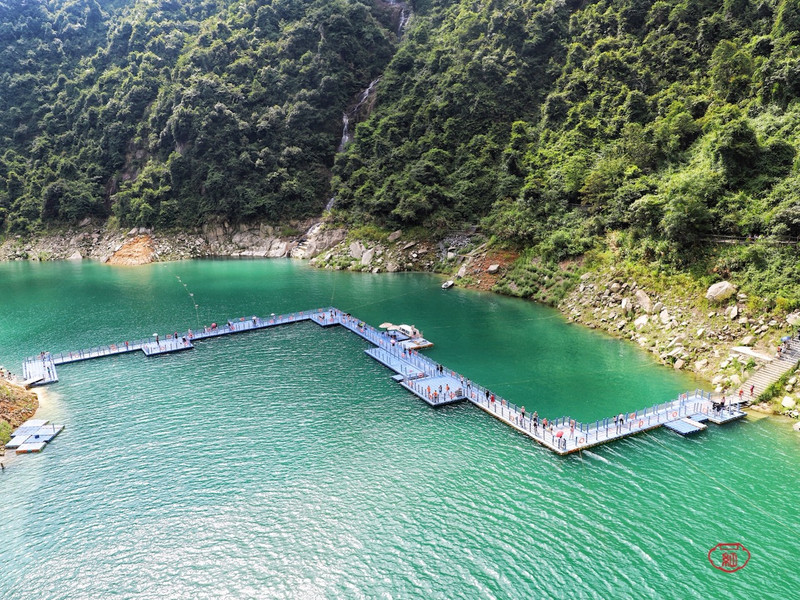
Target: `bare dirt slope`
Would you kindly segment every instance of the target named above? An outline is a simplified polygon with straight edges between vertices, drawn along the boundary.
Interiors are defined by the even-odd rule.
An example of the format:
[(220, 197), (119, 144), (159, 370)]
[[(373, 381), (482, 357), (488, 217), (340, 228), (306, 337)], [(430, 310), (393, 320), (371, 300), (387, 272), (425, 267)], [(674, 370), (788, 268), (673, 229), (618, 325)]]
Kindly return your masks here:
[(155, 248), (153, 238), (149, 235), (145, 233), (125, 242), (108, 260), (108, 264), (115, 265), (128, 265), (130, 266), (148, 264), (154, 262), (155, 258)]

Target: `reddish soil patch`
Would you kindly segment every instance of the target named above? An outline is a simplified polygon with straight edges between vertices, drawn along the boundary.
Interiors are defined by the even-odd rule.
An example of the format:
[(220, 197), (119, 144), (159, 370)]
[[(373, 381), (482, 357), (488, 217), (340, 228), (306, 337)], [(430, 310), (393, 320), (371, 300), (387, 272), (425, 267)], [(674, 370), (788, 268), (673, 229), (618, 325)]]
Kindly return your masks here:
[[(489, 291), (515, 261), (520, 257), (518, 253), (510, 251), (492, 251), (479, 255), (471, 260), (467, 269), (467, 275), (471, 276), (474, 280), (473, 284), (469, 286), (481, 290)], [(495, 263), (500, 267), (497, 273), (491, 274), (487, 272), (488, 268)]]
[(1, 379), (0, 380), (0, 420), (4, 420), (10, 424), (12, 428), (16, 428), (34, 415), (38, 407), (38, 398), (35, 393), (28, 391), (21, 387)]
[(148, 235), (142, 235), (134, 238), (126, 243), (117, 251), (111, 256), (107, 262), (112, 265), (139, 265), (148, 264), (154, 262), (154, 245), (152, 237)]

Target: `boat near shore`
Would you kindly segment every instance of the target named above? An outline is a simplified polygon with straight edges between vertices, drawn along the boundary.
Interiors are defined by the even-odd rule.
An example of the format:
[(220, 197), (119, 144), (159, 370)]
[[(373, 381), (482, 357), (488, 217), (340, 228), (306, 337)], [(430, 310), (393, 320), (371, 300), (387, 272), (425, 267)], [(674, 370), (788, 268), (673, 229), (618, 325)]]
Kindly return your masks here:
[(448, 280), (444, 282), (441, 287), (444, 290), (448, 289), (454, 286), (454, 281), (452, 280)]

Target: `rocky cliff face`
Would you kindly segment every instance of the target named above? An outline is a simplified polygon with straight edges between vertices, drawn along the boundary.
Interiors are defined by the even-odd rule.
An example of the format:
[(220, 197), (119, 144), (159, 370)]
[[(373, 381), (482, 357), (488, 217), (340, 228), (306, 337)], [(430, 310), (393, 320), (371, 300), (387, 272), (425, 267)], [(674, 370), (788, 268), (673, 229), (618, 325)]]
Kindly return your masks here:
[(234, 226), (224, 223), (205, 226), (201, 229), (191, 231), (157, 232), (143, 228), (135, 228), (127, 231), (95, 225), (89, 221), (84, 221), (77, 227), (32, 238), (12, 237), (0, 245), (0, 260), (73, 260), (92, 259), (113, 264), (144, 264), (148, 262), (217, 256), (246, 257), (283, 257), (310, 258), (342, 241), (345, 236), (345, 230), (325, 227), (317, 222), (301, 222), (295, 231), (277, 229), (265, 224)]

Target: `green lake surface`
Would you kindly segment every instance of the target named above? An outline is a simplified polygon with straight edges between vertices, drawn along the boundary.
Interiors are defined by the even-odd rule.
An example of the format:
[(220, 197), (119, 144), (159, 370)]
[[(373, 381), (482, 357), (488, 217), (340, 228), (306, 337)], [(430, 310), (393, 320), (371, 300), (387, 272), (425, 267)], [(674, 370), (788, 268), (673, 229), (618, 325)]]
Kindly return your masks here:
[[(785, 420), (752, 418), (686, 439), (662, 429), (567, 457), (558, 457), (467, 403), (434, 410), (391, 381), (391, 372), (364, 354), (367, 343), (344, 330), (304, 323), (198, 342), (192, 351), (148, 359), (140, 353), (59, 366), (60, 382), (45, 389), (38, 415), (68, 427), (41, 455), (5, 456), (6, 470), (0, 474), (0, 598), (124, 598), (183, 599), (272, 598), (465, 598), (798, 598), (797, 593), (800, 438)], [(461, 289), (440, 290), (440, 278), (419, 274), (371, 275), (313, 270), (301, 261), (208, 260), (122, 268), (93, 263), (0, 263), (0, 363), (19, 374), (22, 358), (44, 351), (58, 352), (141, 338), (242, 316), (278, 314), (333, 304), (376, 326), (384, 321), (415, 324), (435, 345), (426, 354), (514, 402), (547, 417), (569, 415), (584, 422), (661, 402), (702, 384), (657, 364), (637, 347), (566, 322), (557, 311), (526, 302)], [(748, 566), (732, 575), (713, 568), (706, 555), (717, 543), (741, 543), (752, 553)]]

